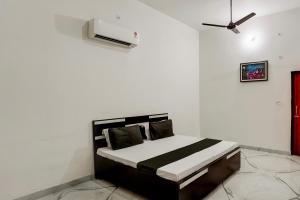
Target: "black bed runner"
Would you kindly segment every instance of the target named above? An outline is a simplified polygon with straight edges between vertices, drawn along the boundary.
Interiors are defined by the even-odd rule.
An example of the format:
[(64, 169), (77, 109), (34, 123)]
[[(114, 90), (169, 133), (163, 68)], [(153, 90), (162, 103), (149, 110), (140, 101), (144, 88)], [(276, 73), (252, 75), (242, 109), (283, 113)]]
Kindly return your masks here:
[(149, 159), (144, 161), (139, 162), (137, 165), (137, 169), (143, 172), (152, 174), (156, 174), (157, 169), (164, 166), (177, 161), (205, 149), (210, 147), (222, 141), (221, 140), (205, 139), (195, 143), (175, 150)]

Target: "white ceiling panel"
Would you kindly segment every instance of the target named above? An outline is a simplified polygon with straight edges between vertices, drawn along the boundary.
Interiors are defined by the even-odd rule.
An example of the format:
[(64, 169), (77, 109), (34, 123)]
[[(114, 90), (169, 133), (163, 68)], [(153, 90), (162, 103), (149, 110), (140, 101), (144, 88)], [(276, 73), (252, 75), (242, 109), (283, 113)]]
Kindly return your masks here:
[[(200, 24), (203, 22), (223, 24), (227, 26), (230, 18), (230, 0), (138, 0), (182, 22), (200, 31), (208, 29)], [(233, 0), (233, 15), (234, 21), (239, 19), (243, 17), (252, 12), (257, 12), (257, 17), (269, 15), (280, 12), (300, 7), (300, 0)]]

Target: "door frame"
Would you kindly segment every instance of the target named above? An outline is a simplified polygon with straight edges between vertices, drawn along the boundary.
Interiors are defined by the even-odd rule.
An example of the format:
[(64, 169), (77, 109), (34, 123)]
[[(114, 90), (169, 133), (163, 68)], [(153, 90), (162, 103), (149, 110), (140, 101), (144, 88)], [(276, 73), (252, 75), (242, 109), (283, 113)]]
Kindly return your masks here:
[(294, 101), (294, 95), (295, 97), (294, 90), (294, 84), (295, 76), (300, 74), (300, 71), (292, 71), (291, 74), (291, 154), (294, 155), (293, 149), (294, 139), (294, 106), (295, 108)]

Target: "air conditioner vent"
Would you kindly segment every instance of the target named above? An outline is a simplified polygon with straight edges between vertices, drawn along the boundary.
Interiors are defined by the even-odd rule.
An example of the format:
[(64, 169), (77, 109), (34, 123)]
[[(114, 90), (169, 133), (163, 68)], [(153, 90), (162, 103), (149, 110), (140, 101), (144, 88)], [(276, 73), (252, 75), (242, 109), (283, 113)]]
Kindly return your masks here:
[(115, 43), (116, 43), (130, 47), (132, 45), (130, 43), (122, 41), (115, 39), (114, 39), (107, 37), (96, 34), (94, 37), (97, 38), (108, 41)]

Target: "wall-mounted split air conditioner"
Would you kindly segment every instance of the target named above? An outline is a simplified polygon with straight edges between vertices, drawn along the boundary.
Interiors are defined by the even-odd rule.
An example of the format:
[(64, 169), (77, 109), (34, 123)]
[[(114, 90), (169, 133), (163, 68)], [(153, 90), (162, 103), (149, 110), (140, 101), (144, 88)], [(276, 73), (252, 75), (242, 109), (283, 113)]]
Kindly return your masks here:
[(105, 22), (100, 19), (93, 19), (89, 21), (89, 29), (88, 34), (89, 38), (97, 40), (111, 43), (117, 45), (125, 47), (130, 48), (136, 47), (139, 43), (139, 36), (138, 32), (129, 30), (125, 28), (112, 24), (108, 23)]

